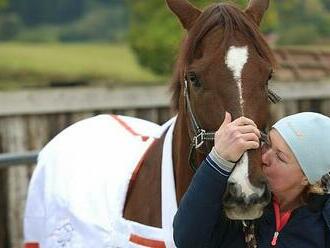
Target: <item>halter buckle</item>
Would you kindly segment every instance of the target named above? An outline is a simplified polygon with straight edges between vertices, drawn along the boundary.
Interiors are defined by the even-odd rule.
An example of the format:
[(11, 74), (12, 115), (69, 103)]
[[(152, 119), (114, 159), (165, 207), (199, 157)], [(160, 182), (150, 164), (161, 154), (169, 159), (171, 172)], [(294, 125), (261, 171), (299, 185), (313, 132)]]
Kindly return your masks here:
[(206, 131), (202, 129), (201, 128), (199, 132), (195, 137), (194, 135), (193, 142), (196, 149), (197, 149), (202, 146), (205, 140), (204, 134), (205, 136)]

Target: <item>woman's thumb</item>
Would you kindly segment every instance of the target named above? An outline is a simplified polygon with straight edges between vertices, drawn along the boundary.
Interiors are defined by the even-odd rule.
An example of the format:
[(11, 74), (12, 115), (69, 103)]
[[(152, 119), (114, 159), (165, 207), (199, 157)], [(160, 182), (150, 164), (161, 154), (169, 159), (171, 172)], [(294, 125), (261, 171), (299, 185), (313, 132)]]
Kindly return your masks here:
[(225, 117), (223, 123), (224, 124), (229, 124), (231, 121), (231, 114), (230, 113), (226, 111), (225, 113)]

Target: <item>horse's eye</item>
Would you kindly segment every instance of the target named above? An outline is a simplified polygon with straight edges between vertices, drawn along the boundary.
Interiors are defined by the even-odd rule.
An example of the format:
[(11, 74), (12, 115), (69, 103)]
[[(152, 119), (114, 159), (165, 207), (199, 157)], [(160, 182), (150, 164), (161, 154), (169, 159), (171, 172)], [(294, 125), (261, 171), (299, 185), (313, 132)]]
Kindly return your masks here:
[(198, 75), (194, 72), (189, 72), (188, 75), (188, 79), (191, 84), (195, 87), (200, 87), (201, 85), (200, 79), (199, 79)]

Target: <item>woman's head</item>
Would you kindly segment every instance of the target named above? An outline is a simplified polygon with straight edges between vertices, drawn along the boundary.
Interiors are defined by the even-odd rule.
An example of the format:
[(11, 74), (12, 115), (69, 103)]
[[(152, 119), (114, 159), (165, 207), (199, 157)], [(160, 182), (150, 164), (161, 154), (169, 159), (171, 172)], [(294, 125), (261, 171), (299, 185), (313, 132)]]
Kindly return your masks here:
[(311, 184), (313, 184), (320, 180), (326, 173), (330, 172), (330, 118), (320, 114), (311, 112), (305, 112), (286, 117), (275, 123), (274, 127), (289, 146), (298, 161), (301, 168)]
[(270, 133), (271, 149), (264, 149), (263, 154), (264, 172), (273, 191), (286, 189), (285, 187), (299, 186), (303, 187), (308, 184), (314, 184), (320, 180), (322, 176), (330, 171), (330, 118), (317, 113), (305, 112), (286, 117), (275, 123)]
[(301, 192), (308, 183), (307, 177), (303, 173), (295, 156), (288, 145), (276, 129), (272, 129), (269, 134), (269, 139), (268, 144), (264, 144), (262, 149), (263, 171), (267, 179), (269, 188), (273, 193), (286, 192), (292, 190), (298, 191), (297, 193)]

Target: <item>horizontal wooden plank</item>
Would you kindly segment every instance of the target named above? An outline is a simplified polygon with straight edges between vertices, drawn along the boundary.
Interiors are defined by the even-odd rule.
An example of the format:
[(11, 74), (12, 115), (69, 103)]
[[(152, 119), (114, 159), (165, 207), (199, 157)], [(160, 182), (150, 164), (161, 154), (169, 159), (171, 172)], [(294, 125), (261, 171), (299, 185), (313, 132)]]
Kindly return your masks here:
[(144, 108), (163, 107), (169, 105), (170, 99), (170, 95), (166, 86), (154, 86), (152, 87), (138, 87), (116, 88), (91, 88), (87, 87), (79, 88), (61, 89), (33, 90), (14, 92), (0, 92), (0, 116), (32, 114), (63, 113), (68, 112), (79, 112), (100, 110), (117, 109)]
[[(123, 109), (156, 108), (169, 106), (170, 100), (170, 94), (167, 86), (153, 86), (149, 87), (106, 88), (92, 88), (86, 87), (80, 88), (32, 90), (13, 92), (0, 92), (0, 116), (22, 115), (29, 114), (42, 114), (91, 111), (101, 111), (115, 109), (119, 110)], [(285, 83), (275, 82), (270, 84), (270, 88), (274, 90), (284, 100), (330, 99), (330, 82), (302, 82), (304, 83), (295, 82)]]
[(269, 84), (269, 88), (274, 90), (283, 100), (298, 100), (321, 99), (330, 99), (330, 82), (326, 81), (322, 81), (324, 82), (302, 82), (304, 83), (294, 82), (283, 83), (277, 82), (271, 83)]

